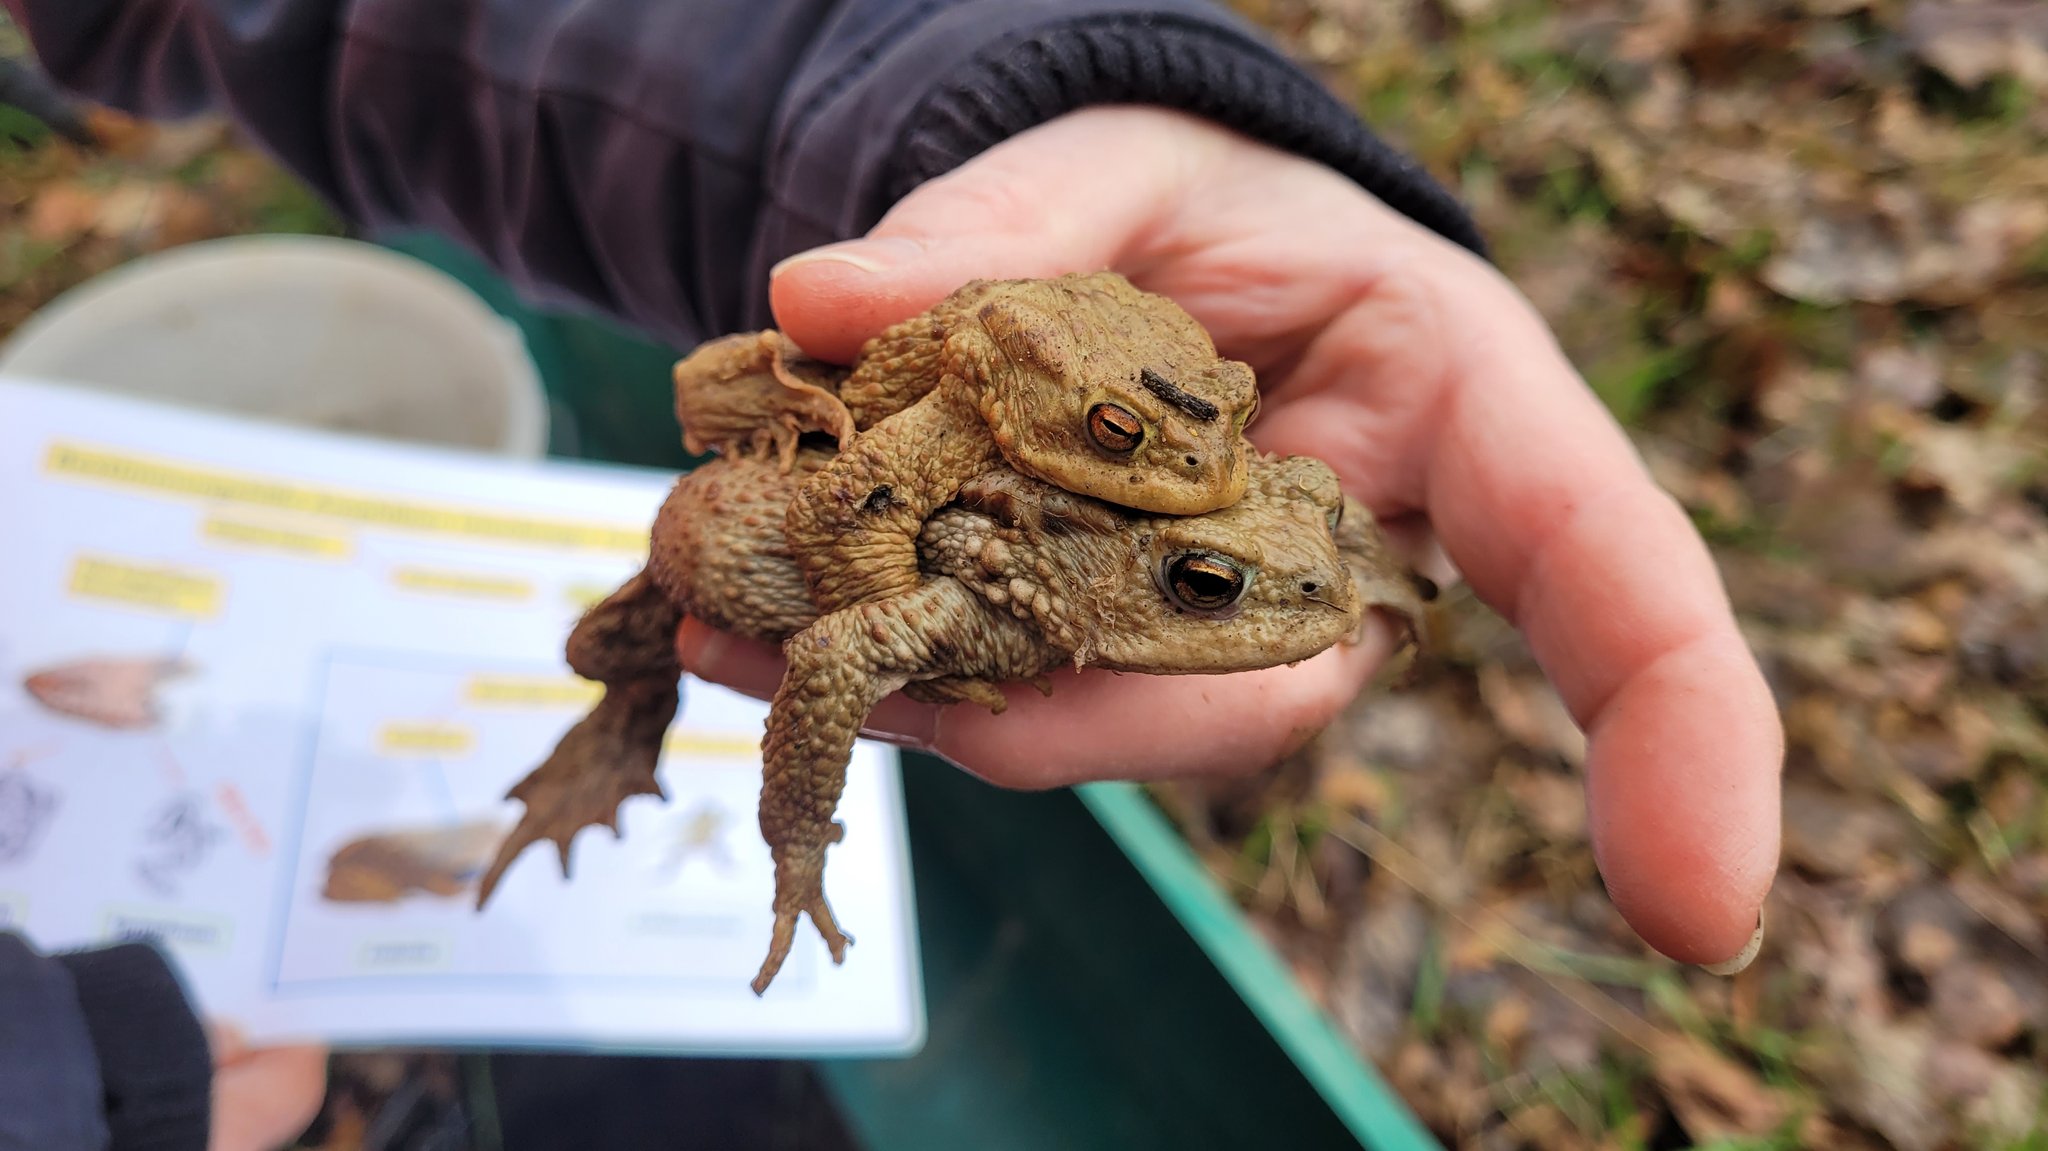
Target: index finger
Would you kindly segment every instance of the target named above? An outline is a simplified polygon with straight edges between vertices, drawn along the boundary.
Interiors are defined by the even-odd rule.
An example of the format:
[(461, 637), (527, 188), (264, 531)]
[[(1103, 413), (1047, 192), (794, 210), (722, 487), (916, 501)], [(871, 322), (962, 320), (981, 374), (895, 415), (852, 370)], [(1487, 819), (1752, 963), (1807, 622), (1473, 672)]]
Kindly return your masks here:
[[(1319, 454), (1382, 509), (1419, 508), (1474, 591), (1517, 626), (1589, 739), (1588, 792), (1594, 849), (1611, 896), (1638, 933), (1668, 956), (1701, 964), (1726, 960), (1750, 943), (1777, 864), (1783, 735), (1772, 697), (1737, 625), (1711, 556), (1679, 506), (1656, 486), (1625, 435), (1579, 378), (1532, 307), (1493, 270), (1387, 212), (1342, 246), (1321, 237), (1326, 250), (1349, 249), (1357, 291), (1309, 348), (1278, 392), (1260, 438), (1267, 449)], [(1355, 252), (1381, 252), (1382, 275), (1356, 276)]]

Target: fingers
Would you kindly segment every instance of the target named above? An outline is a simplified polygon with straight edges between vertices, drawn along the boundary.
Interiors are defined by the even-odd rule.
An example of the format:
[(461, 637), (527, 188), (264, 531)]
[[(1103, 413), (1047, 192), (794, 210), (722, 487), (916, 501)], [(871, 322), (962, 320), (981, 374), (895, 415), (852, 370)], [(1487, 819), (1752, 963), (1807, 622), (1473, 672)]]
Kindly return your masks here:
[(1677, 648), (1631, 677), (1606, 704), (1592, 727), (1588, 798), (1594, 849), (1611, 897), (1635, 930), (1666, 955), (1692, 963), (1714, 963), (1733, 957), (1747, 945), (1757, 926), (1778, 858), (1777, 777), (1784, 747), (1773, 701), (1740, 639), (1715, 631), (1691, 646)]
[[(1159, 130), (1161, 124), (1182, 125), (1186, 118), (1156, 109), (1102, 108), (1068, 115), (1008, 140), (948, 175), (923, 185), (897, 205), (867, 237), (805, 252), (777, 266), (771, 277), (771, 297), (779, 327), (812, 355), (838, 363), (854, 357), (863, 341), (888, 325), (923, 311), (971, 279), (1042, 277), (1108, 267), (1173, 205), (1211, 133), (1186, 128)], [(1151, 124), (1153, 131), (1131, 131), (1134, 120)]]
[[(1782, 733), (1772, 699), (1736, 625), (1711, 556), (1680, 508), (1654, 485), (1629, 441), (1571, 368), (1538, 316), (1504, 280), (1389, 214), (1371, 224), (1383, 262), (1302, 358), (1260, 431), (1264, 448), (1321, 455), (1380, 508), (1422, 507), (1450, 558), (1481, 596), (1517, 625), (1591, 741), (1588, 769), (1595, 847), (1615, 902), (1644, 939), (1675, 959), (1710, 963), (1736, 954), (1748, 943), (1777, 864)], [(1427, 257), (1431, 243), (1446, 249), (1442, 260)]]
[(319, 1112), (325, 1090), (328, 1050), (316, 1044), (250, 1048), (238, 1028), (221, 1020), (207, 1024), (216, 1066), (213, 1090), (213, 1111), (208, 1151), (266, 1151), (289, 1143), (310, 1125)]
[[(1341, 645), (1294, 666), (1226, 675), (1156, 676), (1064, 669), (1052, 675), (1053, 692), (1048, 698), (1025, 684), (1007, 687), (1008, 709), (999, 716), (968, 704), (939, 708), (892, 695), (870, 716), (865, 734), (936, 752), (995, 785), (1016, 788), (1046, 788), (1099, 779), (1148, 779), (1248, 773), (1274, 763), (1325, 727), (1357, 694), (1393, 651), (1393, 629), (1376, 614), (1357, 645)], [(718, 633), (687, 620), (678, 635), (678, 653), (690, 673), (757, 698), (771, 697), (781, 677), (782, 659), (774, 646)]]
[(249, 1050), (244, 1034), (238, 1026), (227, 1020), (214, 1019), (205, 1021), (204, 1025), (215, 1066), (220, 1067), (230, 1065), (245, 1057)]
[(1315, 736), (1355, 698), (1389, 653), (1388, 630), (1381, 626), (1367, 644), (1334, 647), (1297, 665), (1224, 675), (1121, 675), (1096, 669), (1054, 672), (1051, 697), (1026, 689), (1009, 692), (1010, 708), (1000, 716), (974, 708), (956, 708), (943, 715), (935, 751), (992, 783), (1013, 788), (1045, 788), (1101, 779), (1142, 780), (1247, 774), (1268, 767)]
[(1680, 508), (1653, 484), (1635, 453), (1543, 331), (1507, 327), (1488, 341), (1472, 340), (1450, 379), (1441, 432), (1426, 466), (1429, 514), (1446, 548), (1473, 586), (1521, 629), (1567, 705), (1591, 737), (1589, 768), (1594, 833), (1617, 904), (1642, 936), (1667, 954), (1696, 963), (1727, 959), (1747, 945), (1777, 865), (1782, 732), (1770, 694), (1739, 633), (1711, 556)]

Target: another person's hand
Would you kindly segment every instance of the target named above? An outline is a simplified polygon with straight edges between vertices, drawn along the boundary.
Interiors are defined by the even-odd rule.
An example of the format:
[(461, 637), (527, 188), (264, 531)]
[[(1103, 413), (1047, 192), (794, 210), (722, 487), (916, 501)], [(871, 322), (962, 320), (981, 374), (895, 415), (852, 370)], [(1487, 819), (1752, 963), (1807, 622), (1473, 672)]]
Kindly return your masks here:
[(212, 1124), (209, 1151), (276, 1151), (301, 1135), (316, 1117), (323, 1102), (327, 1078), (327, 1049), (310, 1045), (250, 1048), (232, 1026), (216, 1022), (208, 1027), (215, 1063)]
[[(1180, 115), (1153, 109), (1109, 108), (1077, 112), (1010, 140), (904, 199), (867, 238), (809, 252), (779, 266), (771, 286), (779, 325), (813, 355), (843, 363), (884, 326), (920, 312), (970, 278), (1034, 277), (1109, 267), (1177, 301), (1214, 333), (1220, 349), (1259, 371), (1265, 404), (1250, 434), (1262, 449), (1322, 457), (1380, 517), (1422, 521), (1474, 591), (1518, 626), (1589, 738), (1589, 801), (1594, 848), (1612, 898), (1641, 937), (1676, 960), (1722, 962), (1749, 945), (1777, 864), (1782, 731), (1771, 695), (1735, 623), (1710, 555), (1679, 507), (1653, 484), (1631, 445), (1567, 361), (1537, 312), (1492, 267), (1391, 210), (1334, 171)], [(894, 696), (871, 719), (873, 733), (931, 749), (995, 783), (1021, 787), (1262, 769), (1329, 721), (1360, 691), (1389, 650), (1379, 641), (1330, 651), (1294, 667), (1230, 676), (1059, 675), (1050, 699), (1024, 688), (1001, 717), (967, 706), (940, 711)], [(775, 649), (685, 623), (678, 646), (690, 671), (765, 699), (781, 675)]]

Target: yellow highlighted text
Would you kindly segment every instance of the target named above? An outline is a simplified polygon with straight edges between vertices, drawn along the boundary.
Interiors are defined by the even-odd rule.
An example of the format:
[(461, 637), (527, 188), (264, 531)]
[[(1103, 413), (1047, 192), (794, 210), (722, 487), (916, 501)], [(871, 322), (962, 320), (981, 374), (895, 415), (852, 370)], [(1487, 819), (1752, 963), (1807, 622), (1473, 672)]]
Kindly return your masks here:
[(117, 559), (81, 555), (74, 560), (67, 590), (76, 597), (116, 602), (172, 614), (195, 617), (211, 617), (219, 611), (223, 589), (222, 581), (209, 573), (160, 565), (140, 564)]
[(667, 755), (698, 758), (758, 761), (761, 754), (759, 737), (724, 733), (676, 730), (670, 733), (664, 741), (663, 752)]
[(393, 579), (397, 586), (410, 591), (467, 598), (502, 600), (526, 600), (533, 594), (533, 585), (525, 580), (510, 577), (409, 567), (394, 569)]
[(613, 526), (539, 516), (481, 510), (352, 491), (281, 478), (241, 473), (70, 442), (55, 442), (45, 456), (45, 470), (51, 474), (131, 490), (334, 519), (393, 531), (469, 538), (563, 550), (589, 550), (644, 556), (648, 537), (645, 525)]
[(211, 516), (205, 522), (201, 531), (208, 540), (237, 547), (262, 549), (301, 555), (321, 559), (346, 559), (352, 552), (350, 539), (338, 535), (298, 530), (242, 520)]
[(543, 709), (558, 708), (586, 708), (595, 704), (602, 690), (599, 684), (571, 676), (549, 677), (536, 676), (476, 675), (469, 680), (465, 694), (467, 702), (475, 706)]
[(454, 724), (426, 721), (422, 722), (393, 722), (385, 724), (379, 731), (378, 742), (380, 754), (395, 756), (455, 756), (467, 753), (475, 742), (470, 729)]

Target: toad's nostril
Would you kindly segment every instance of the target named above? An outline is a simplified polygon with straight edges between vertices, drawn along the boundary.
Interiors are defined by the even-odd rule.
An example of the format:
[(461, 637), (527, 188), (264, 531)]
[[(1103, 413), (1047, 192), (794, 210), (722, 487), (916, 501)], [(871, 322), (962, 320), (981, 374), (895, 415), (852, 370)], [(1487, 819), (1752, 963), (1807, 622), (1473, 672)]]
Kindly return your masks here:
[(1318, 585), (1314, 582), (1303, 582), (1301, 585), (1302, 592), (1306, 594), (1314, 594), (1318, 589)]
[(1199, 467), (1200, 463), (1199, 457), (1192, 454), (1184, 456), (1186, 465), (1191, 468)]

